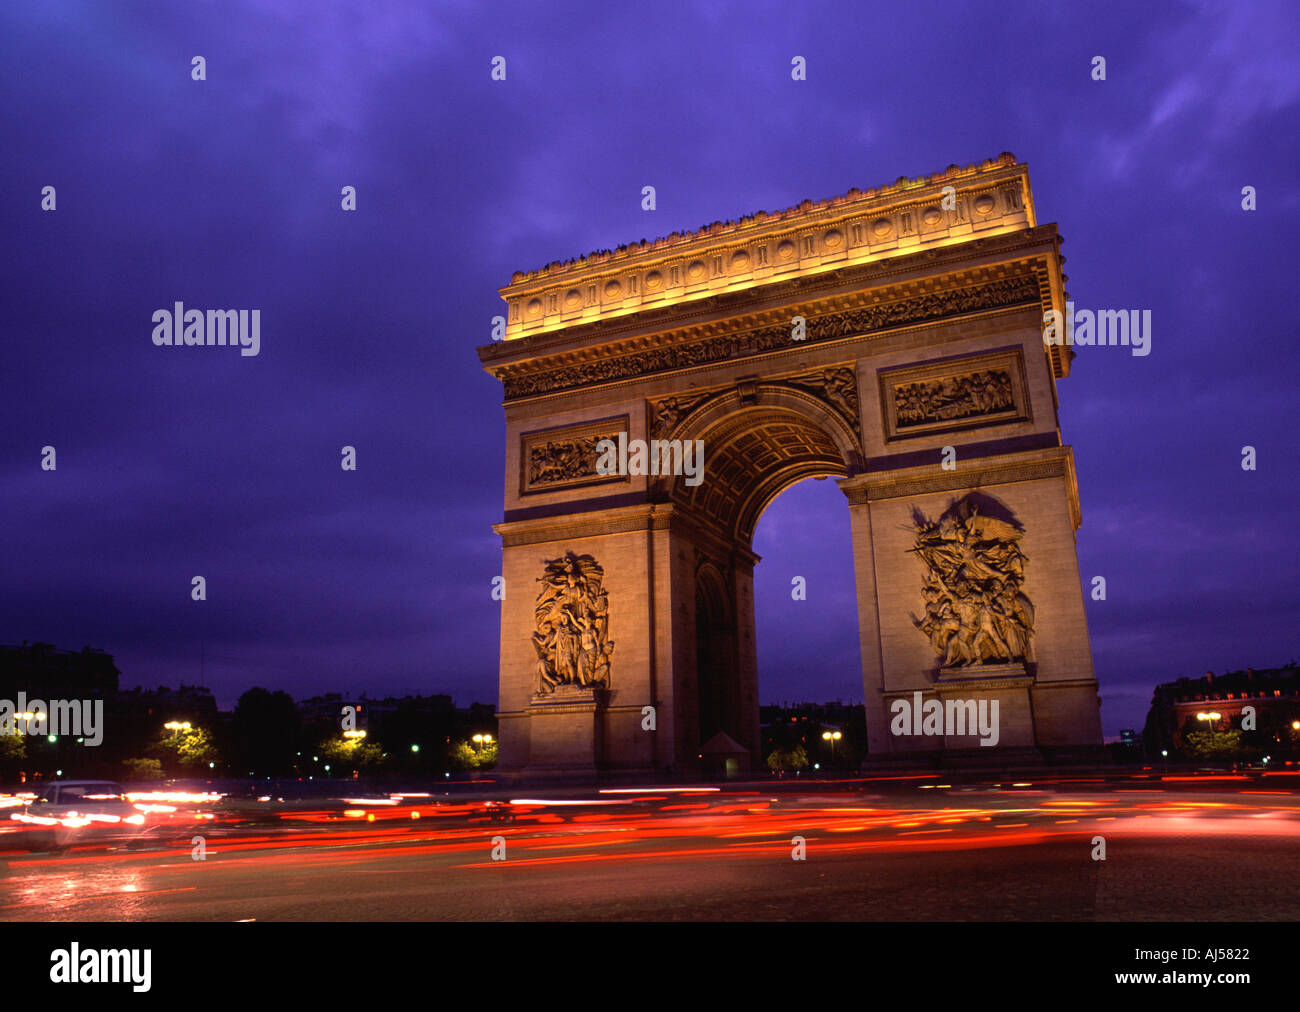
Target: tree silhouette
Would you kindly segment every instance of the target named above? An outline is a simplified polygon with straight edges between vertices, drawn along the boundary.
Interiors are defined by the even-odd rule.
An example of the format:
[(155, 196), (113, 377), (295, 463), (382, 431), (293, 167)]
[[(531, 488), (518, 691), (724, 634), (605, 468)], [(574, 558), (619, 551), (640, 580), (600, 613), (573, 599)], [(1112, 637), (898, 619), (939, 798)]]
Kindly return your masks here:
[(258, 686), (245, 692), (238, 701), (232, 717), (230, 753), (235, 763), (234, 772), (240, 775), (275, 776), (286, 775), (293, 771), (299, 728), (299, 714), (291, 697), (283, 691), (271, 692)]

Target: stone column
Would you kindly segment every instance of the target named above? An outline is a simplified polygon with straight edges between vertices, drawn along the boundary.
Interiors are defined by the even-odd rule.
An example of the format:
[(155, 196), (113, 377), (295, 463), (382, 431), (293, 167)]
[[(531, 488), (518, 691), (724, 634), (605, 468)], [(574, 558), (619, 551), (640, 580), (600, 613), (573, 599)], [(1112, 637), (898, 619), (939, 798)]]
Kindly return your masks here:
[(838, 484), (849, 501), (850, 529), (857, 593), (858, 617), (869, 757), (878, 757), (891, 752), (885, 696), (886, 682), (880, 639), (880, 590), (877, 579), (870, 503), (866, 495), (866, 477), (860, 476), (841, 480)]
[[(636, 506), (554, 518), (502, 523), (493, 528), (502, 536), (506, 596), (502, 604), (499, 716), (500, 764), (502, 771), (593, 773), (600, 770), (647, 771), (661, 766), (670, 747), (657, 738), (661, 733), (674, 734), (671, 697), (660, 690), (672, 684), (673, 642), (668, 530), (653, 506)], [(547, 563), (568, 553), (591, 557), (602, 570), (602, 587), (608, 597), (609, 684), (597, 687), (561, 686), (552, 691), (539, 691), (538, 671), (539, 657), (533, 643), (538, 595)], [(645, 706), (656, 706), (657, 731), (643, 729)]]

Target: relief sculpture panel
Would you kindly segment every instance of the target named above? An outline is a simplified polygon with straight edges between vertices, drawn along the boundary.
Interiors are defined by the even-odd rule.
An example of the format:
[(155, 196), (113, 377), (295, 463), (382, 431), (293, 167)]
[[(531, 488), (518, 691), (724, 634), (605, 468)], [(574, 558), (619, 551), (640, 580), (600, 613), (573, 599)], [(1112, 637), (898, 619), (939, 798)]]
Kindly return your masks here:
[(906, 438), (973, 427), (1013, 423), (1031, 420), (1021, 352), (1017, 349), (886, 371), (879, 374), (886, 439)]
[(609, 606), (607, 593), (602, 587), (604, 572), (591, 556), (568, 552), (563, 556), (546, 562), (535, 610), (535, 630), (531, 638), (537, 657), (535, 693), (548, 696), (562, 685), (608, 689), (610, 680), (610, 659), (615, 645), (608, 637)]
[(525, 433), (521, 441), (521, 494), (559, 489), (626, 479), (617, 475), (609, 476), (599, 474), (597, 470), (599, 455), (597, 444), (604, 439), (617, 440), (619, 433), (627, 431), (627, 420), (625, 416), (617, 419), (606, 419), (560, 429)]
[(1014, 408), (1011, 379), (1006, 370), (988, 370), (939, 380), (901, 385), (895, 388), (898, 428), (903, 429), (923, 423), (988, 415)]
[(925, 565), (922, 594), (925, 604), (925, 618), (914, 619), (915, 626), (930, 639), (941, 668), (1033, 660), (1031, 638), (1034, 631), (1034, 607), (1023, 591), (1025, 558), (1019, 544), (1024, 532), (1013, 522), (982, 514), (976, 500), (970, 495), (955, 503), (934, 523), (915, 513), (916, 541), (912, 550)]

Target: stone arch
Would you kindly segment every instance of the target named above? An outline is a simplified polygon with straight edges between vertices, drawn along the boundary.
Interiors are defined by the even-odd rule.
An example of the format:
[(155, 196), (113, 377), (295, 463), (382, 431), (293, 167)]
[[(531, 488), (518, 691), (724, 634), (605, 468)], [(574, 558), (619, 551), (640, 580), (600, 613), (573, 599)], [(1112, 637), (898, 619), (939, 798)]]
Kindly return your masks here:
[[(1072, 454), (1061, 438), (1055, 383), (1070, 373), (1069, 349), (1042, 344), (1043, 313), (1066, 311), (1057, 228), (1037, 221), (1026, 167), (1005, 155), (978, 165), (764, 216), (516, 275), (502, 292), (508, 308), (507, 338), (478, 350), (486, 368), (504, 384), (506, 440), (502, 575), (511, 592), (501, 600), (499, 731), (503, 771), (680, 771), (717, 752), (700, 739), (697, 674), (705, 664), (729, 684), (724, 748), (760, 755), (752, 539), (760, 515), (785, 488), (806, 477), (837, 477), (845, 495), (853, 550), (869, 751), (876, 761), (965, 754), (982, 763), (991, 744), (958, 732), (903, 734), (890, 719), (896, 702), (955, 697), (997, 704), (1003, 723), (996, 748), (1019, 761), (1091, 754), (1102, 738), (1074, 535), (1081, 521)], [(1027, 560), (1024, 595), (1034, 603), (1034, 663), (950, 664), (916, 620), (927, 594), (948, 597), (967, 635), (978, 635), (992, 607), (927, 572), (915, 518), (939, 516), (953, 498), (987, 490), (1019, 520)], [(535, 692), (538, 566), (571, 553), (596, 560), (602, 597), (585, 611), (608, 620), (612, 687), (566, 678), (555, 692)], [(705, 441), (703, 479), (645, 474), (645, 444), (659, 440), (695, 440)], [(616, 472), (595, 448), (608, 438), (624, 448)], [(927, 546), (936, 560), (967, 551), (964, 543)], [(937, 207), (955, 186), (957, 211), (945, 218)], [(719, 621), (730, 645), (719, 654), (711, 633)], [(941, 450), (958, 449), (957, 467), (940, 467)], [(642, 726), (647, 705), (660, 716), (653, 734)], [(696, 639), (703, 624), (711, 642), (702, 652)]]
[(729, 597), (727, 579), (721, 568), (714, 562), (705, 560), (698, 565), (696, 573), (697, 600), (704, 601), (709, 619), (715, 621), (734, 621), (734, 606)]
[(691, 487), (683, 476), (661, 476), (652, 485), (652, 496), (659, 501), (673, 501), (711, 525), (717, 534), (748, 549), (758, 519), (769, 504), (787, 487), (807, 477), (850, 477), (864, 470), (858, 434), (844, 415), (810, 392), (779, 383), (759, 383), (748, 390), (737, 388), (714, 396), (685, 416), (661, 439), (703, 440), (706, 481)]

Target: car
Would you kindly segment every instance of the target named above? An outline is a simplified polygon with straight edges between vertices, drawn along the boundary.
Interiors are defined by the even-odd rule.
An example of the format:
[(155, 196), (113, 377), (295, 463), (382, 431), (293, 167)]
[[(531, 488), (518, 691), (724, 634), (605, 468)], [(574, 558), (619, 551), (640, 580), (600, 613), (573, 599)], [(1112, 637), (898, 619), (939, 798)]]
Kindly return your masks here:
[(40, 787), (35, 798), (20, 812), (14, 813), (9, 817), (34, 833), (38, 843), (62, 849), (84, 842), (135, 842), (149, 833), (145, 816), (127, 798), (122, 785), (112, 781), (51, 781)]

